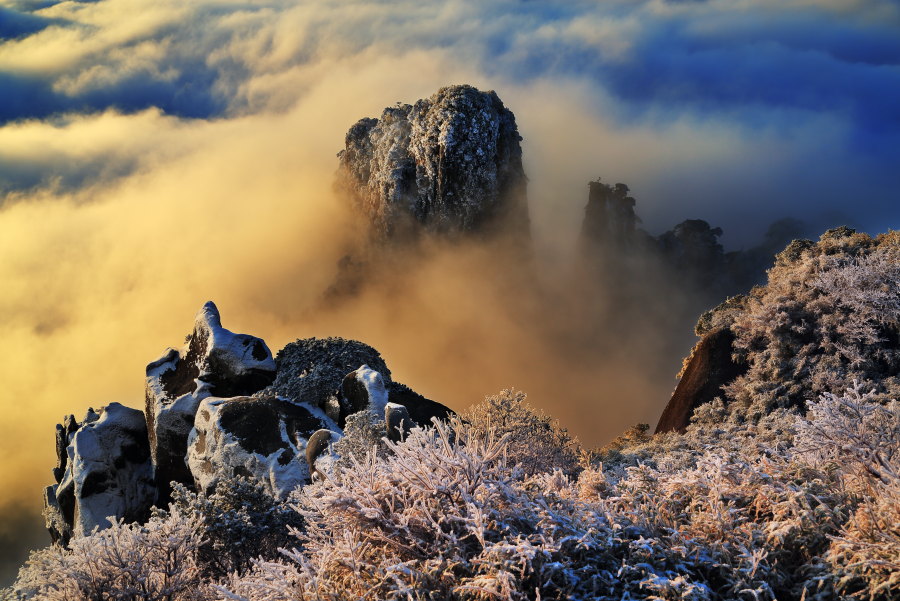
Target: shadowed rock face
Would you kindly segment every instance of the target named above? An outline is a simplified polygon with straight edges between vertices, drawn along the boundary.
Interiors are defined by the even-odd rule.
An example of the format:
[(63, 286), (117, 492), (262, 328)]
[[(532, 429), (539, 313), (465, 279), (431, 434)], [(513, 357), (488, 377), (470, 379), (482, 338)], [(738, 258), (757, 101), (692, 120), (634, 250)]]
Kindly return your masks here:
[(199, 402), (208, 396), (228, 397), (252, 394), (270, 384), (275, 376), (275, 362), (269, 349), (262, 339), (247, 334), (235, 334), (222, 327), (220, 315), (214, 303), (208, 302), (198, 312), (193, 330), (182, 350), (168, 349), (162, 357), (146, 366), (146, 414), (150, 446), (162, 503), (168, 499), (170, 481), (188, 484), (194, 481), (185, 463), (188, 436), (194, 425), (194, 418)]
[(380, 119), (363, 118), (347, 132), (345, 149), (340, 153), (339, 183), (348, 193), (372, 224), (376, 239), (421, 230), (443, 233), (486, 231), (500, 219), (527, 234), (528, 222), (520, 140), (514, 116), (503, 104), (495, 92), (483, 92), (466, 85), (443, 87), (430, 98), (417, 101), (414, 105), (399, 105), (384, 109)]
[(658, 423), (655, 432), (684, 431), (689, 424), (691, 416), (696, 408), (722, 394), (722, 387), (746, 371), (747, 367), (734, 362), (732, 358), (734, 335), (728, 328), (720, 328), (709, 332), (702, 338), (695, 348), (679, 382)]
[(409, 418), (417, 425), (424, 426), (430, 425), (432, 418), (448, 419), (454, 412), (443, 404), (429, 399), (414, 391), (405, 385), (393, 381), (387, 385), (389, 403), (406, 407)]

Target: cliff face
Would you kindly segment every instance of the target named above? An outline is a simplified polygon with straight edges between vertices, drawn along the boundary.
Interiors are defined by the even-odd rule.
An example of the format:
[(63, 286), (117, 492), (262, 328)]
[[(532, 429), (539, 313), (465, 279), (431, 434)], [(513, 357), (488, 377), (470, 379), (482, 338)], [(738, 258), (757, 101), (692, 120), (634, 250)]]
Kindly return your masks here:
[(337, 182), (372, 225), (374, 238), (389, 238), (423, 229), (444, 234), (486, 231), (502, 222), (527, 233), (528, 222), (520, 140), (515, 118), (493, 91), (483, 92), (466, 85), (443, 87), (429, 98), (385, 109), (379, 119), (362, 119), (348, 131), (344, 150), (339, 153), (340, 165)]

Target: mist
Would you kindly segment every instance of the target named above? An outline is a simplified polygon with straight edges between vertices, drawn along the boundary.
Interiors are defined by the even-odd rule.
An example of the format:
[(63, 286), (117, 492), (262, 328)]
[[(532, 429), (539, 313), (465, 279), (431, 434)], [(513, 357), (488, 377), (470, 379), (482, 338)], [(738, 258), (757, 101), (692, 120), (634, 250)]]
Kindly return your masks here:
[[(274, 351), (298, 337), (340, 336), (362, 340), (381, 351), (396, 380), (459, 411), (504, 387), (524, 389), (533, 404), (551, 414), (587, 445), (600, 445), (636, 422), (654, 423), (674, 386), (682, 355), (691, 348), (693, 320), (708, 300), (661, 273), (648, 281), (671, 292), (639, 307), (622, 307), (601, 282), (577, 271), (575, 250), (590, 179), (629, 184), (645, 228), (655, 235), (690, 217), (723, 227), (726, 248), (751, 247), (775, 218), (798, 217), (816, 231), (848, 222), (873, 232), (899, 226), (900, 152), (898, 8), (889, 1), (697, 2), (472, 2), (193, 2), (126, 0), (56, 3), (6, 0), (0, 2), (0, 308), (5, 343), (0, 348), (0, 484), (3, 523), (28, 523), (37, 532), (41, 489), (52, 481), (54, 423), (113, 401), (142, 408), (144, 366), (190, 332), (192, 316), (207, 299), (218, 303), (226, 328), (263, 337)], [(330, 305), (322, 300), (354, 238), (352, 207), (334, 193), (335, 157), (351, 124), (399, 101), (412, 102), (454, 82), (495, 90), (516, 116), (523, 143), (532, 229), (533, 265), (511, 265), (508, 252), (485, 243), (427, 240), (411, 256), (393, 255), (371, 263), (366, 286), (355, 296)], [(28, 547), (34, 539), (11, 533)]]

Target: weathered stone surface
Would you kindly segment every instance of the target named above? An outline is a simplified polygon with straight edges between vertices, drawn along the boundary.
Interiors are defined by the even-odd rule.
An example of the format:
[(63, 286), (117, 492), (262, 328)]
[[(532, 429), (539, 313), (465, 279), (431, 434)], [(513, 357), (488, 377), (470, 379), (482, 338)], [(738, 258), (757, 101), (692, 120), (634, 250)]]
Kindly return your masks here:
[(333, 449), (334, 443), (341, 438), (340, 434), (331, 430), (325, 429), (319, 429), (309, 438), (306, 449), (306, 459), (309, 472), (312, 480), (323, 478), (330, 470), (336, 459), (336, 455)]
[(156, 499), (145, 418), (141, 411), (125, 407), (117, 403), (111, 403), (95, 414), (91, 409), (85, 419), (72, 434), (67, 450), (66, 468), (59, 484), (49, 487), (45, 492), (45, 506), (47, 510), (47, 524), (53, 538), (65, 543), (69, 537), (89, 534), (95, 527), (104, 528), (109, 526), (109, 517), (133, 521), (143, 520)]
[(269, 396), (259, 397), (207, 398), (200, 403), (195, 420), (195, 428), (191, 431), (188, 441), (187, 461), (198, 490), (212, 491), (220, 478), (235, 475), (253, 478), (265, 484), (274, 494), (283, 497), (296, 487), (309, 481), (310, 473), (304, 460), (308, 438), (319, 429), (337, 429), (336, 425), (317, 407)]
[(407, 407), (394, 403), (387, 403), (384, 408), (385, 424), (388, 439), (395, 442), (401, 441), (415, 424), (410, 417)]
[(67, 516), (59, 504), (56, 495), (58, 484), (46, 487), (43, 496), (45, 525), (50, 534), (52, 543), (66, 545), (71, 538), (72, 532), (73, 511)]
[(197, 314), (193, 331), (182, 349), (168, 349), (161, 358), (149, 364), (146, 371), (146, 413), (155, 474), (163, 503), (168, 498), (170, 481), (190, 483), (193, 479), (185, 463), (188, 436), (194, 424), (194, 418), (200, 401), (208, 396), (228, 397), (252, 394), (270, 384), (275, 378), (275, 362), (269, 349), (262, 339), (247, 334), (235, 334), (222, 327), (220, 315), (214, 303), (208, 301)]
[(720, 328), (708, 332), (695, 347), (681, 378), (657, 425), (655, 433), (671, 431), (683, 431), (689, 424), (691, 416), (696, 408), (722, 395), (722, 387), (747, 371), (747, 366), (733, 362), (732, 356), (734, 336), (728, 328)]
[(384, 109), (380, 119), (362, 119), (348, 131), (344, 150), (340, 154), (339, 181), (372, 223), (376, 237), (388, 237), (422, 229), (434, 232), (460, 232), (483, 231), (501, 221), (527, 234), (528, 222), (520, 138), (513, 113), (505, 107), (495, 92), (482, 92), (466, 84), (442, 88), (430, 98), (417, 101), (414, 105), (399, 105)]
[(348, 415), (364, 410), (370, 410), (379, 416), (384, 412), (384, 408), (388, 401), (388, 394), (383, 378), (379, 372), (370, 368), (367, 364), (362, 366), (346, 375), (342, 381), (341, 386), (339, 425), (342, 427)]
[(79, 426), (73, 415), (69, 415), (63, 420), (63, 424), (56, 424), (56, 445), (57, 465), (53, 470), (54, 478), (58, 484), (61, 480), (66, 468), (68, 459), (66, 450), (71, 440), (72, 434), (76, 431)]
[[(324, 410), (332, 403), (339, 412), (339, 391), (346, 375), (364, 364), (380, 373), (385, 383), (390, 382), (390, 372), (378, 351), (361, 342), (339, 338), (308, 338), (289, 343), (276, 355), (277, 373), (272, 385), (257, 396), (275, 396), (306, 403)], [(332, 419), (338, 421), (339, 417), (328, 412)]]

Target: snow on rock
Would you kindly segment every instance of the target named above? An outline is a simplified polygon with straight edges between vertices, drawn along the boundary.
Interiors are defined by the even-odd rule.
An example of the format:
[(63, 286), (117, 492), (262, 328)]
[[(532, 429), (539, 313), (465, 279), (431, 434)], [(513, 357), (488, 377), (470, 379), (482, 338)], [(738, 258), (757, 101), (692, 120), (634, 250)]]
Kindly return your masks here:
[(390, 382), (390, 372), (378, 351), (366, 344), (356, 341), (333, 337), (325, 339), (310, 338), (298, 340), (285, 346), (278, 354), (276, 361), (278, 367), (275, 380), (271, 386), (258, 395), (274, 395), (318, 407), (342, 427), (347, 412), (341, 410), (340, 391), (345, 375), (366, 364), (379, 373), (386, 384)]
[[(392, 381), (390, 370), (377, 350), (361, 342), (339, 338), (301, 339), (287, 345), (278, 353), (276, 378), (273, 384), (254, 396), (276, 396), (303, 403), (322, 409), (342, 429), (348, 414), (367, 407), (373, 394), (376, 404), (372, 407), (379, 415), (383, 414), (385, 403), (392, 402), (407, 406), (411, 417), (418, 424), (428, 424), (432, 417), (446, 418), (452, 411), (443, 405), (423, 397), (402, 384)], [(367, 369), (361, 382), (358, 377), (362, 365)], [(385, 399), (382, 389), (388, 394)]]
[(339, 182), (372, 223), (376, 237), (389, 237), (414, 227), (440, 232), (480, 231), (499, 218), (527, 232), (528, 222), (521, 146), (515, 118), (493, 91), (483, 92), (467, 85), (443, 87), (429, 98), (384, 109), (380, 119), (362, 119), (347, 132), (344, 150), (340, 154)]
[(310, 474), (305, 458), (308, 438), (316, 431), (322, 429), (338, 429), (335, 423), (316, 407), (272, 396), (250, 397), (243, 396), (231, 398), (207, 398), (200, 402), (195, 421), (195, 426), (188, 439), (187, 461), (198, 490), (212, 491), (220, 478), (234, 475), (252, 478), (264, 483), (276, 495), (283, 497), (296, 487), (309, 482)]
[(209, 396), (226, 397), (252, 394), (269, 385), (275, 378), (275, 362), (269, 349), (262, 339), (246, 334), (236, 334), (222, 327), (219, 311), (213, 302), (207, 302), (196, 316), (193, 330), (182, 349), (168, 349), (163, 356), (146, 367), (146, 414), (151, 452), (158, 486), (163, 500), (167, 499), (171, 480), (189, 484), (193, 478), (185, 463), (188, 436), (194, 424), (194, 417), (201, 400)]
[(65, 469), (59, 483), (45, 490), (45, 504), (48, 528), (54, 539), (65, 543), (72, 536), (88, 535), (96, 526), (102, 529), (111, 525), (108, 518), (123, 519), (130, 522), (145, 519), (156, 497), (144, 412), (111, 402), (97, 413), (90, 410), (79, 426), (70, 415), (62, 431), (72, 430), (67, 436)]
[(367, 365), (363, 365), (351, 372), (344, 377), (341, 384), (341, 396), (340, 401), (341, 419), (345, 420), (347, 415), (363, 410), (371, 410), (377, 415), (383, 414), (385, 406), (388, 402), (388, 393), (382, 375), (377, 371), (372, 369)]

